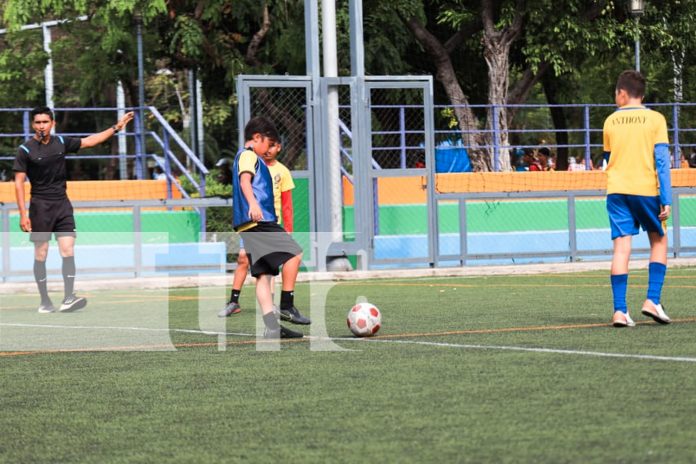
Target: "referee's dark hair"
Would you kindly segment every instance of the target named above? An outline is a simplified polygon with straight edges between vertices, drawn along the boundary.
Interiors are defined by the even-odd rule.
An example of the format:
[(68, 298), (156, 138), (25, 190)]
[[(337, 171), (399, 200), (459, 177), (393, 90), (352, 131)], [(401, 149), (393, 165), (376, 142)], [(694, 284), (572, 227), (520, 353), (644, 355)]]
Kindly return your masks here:
[(630, 97), (635, 98), (642, 98), (645, 94), (646, 82), (644, 77), (640, 72), (633, 70), (625, 70), (618, 77), (616, 86), (616, 90), (625, 90)]
[(54, 116), (53, 112), (49, 107), (45, 106), (40, 106), (33, 108), (30, 114), (31, 118), (32, 122), (33, 121), (35, 116), (40, 114), (44, 114), (48, 115), (51, 120), (54, 120)]
[(244, 132), (245, 140), (248, 141), (253, 138), (254, 134), (258, 133), (272, 140), (277, 141), (279, 140), (278, 132), (274, 124), (268, 118), (261, 116), (250, 118), (245, 127)]

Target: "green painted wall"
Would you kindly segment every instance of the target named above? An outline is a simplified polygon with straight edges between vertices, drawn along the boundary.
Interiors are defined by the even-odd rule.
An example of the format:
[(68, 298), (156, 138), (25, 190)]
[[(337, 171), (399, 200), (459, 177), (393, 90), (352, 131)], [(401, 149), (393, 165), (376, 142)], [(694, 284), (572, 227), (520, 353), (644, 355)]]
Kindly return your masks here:
[[(567, 201), (562, 199), (541, 200), (469, 201), (466, 210), (468, 231), (473, 233), (480, 232), (500, 232), (542, 230), (567, 230)], [(200, 226), (200, 217), (195, 211), (143, 211), (142, 219), (143, 240), (153, 242), (167, 242), (174, 243), (198, 241)], [(125, 212), (77, 212), (76, 217), (78, 232), (81, 236), (81, 243), (103, 243), (104, 239), (111, 243), (132, 243), (133, 220), (132, 213)], [(379, 207), (379, 235), (425, 234), (427, 230), (428, 211), (426, 205), (391, 205)], [(576, 200), (577, 222), (578, 229), (609, 228), (604, 199)], [(310, 231), (308, 179), (297, 179), (293, 197), (295, 217), (295, 231), (300, 232)], [(458, 204), (453, 202), (440, 202), (439, 207), (440, 230), (444, 233), (459, 233), (459, 217)], [(696, 226), (696, 196), (680, 198), (681, 221), (683, 226)], [(345, 207), (343, 220), (346, 239), (350, 239), (355, 230), (353, 207)], [(28, 245), (28, 234), (14, 232), (11, 236), (12, 245)], [(304, 249), (309, 250), (308, 234), (296, 234)], [(19, 231), (18, 216), (13, 214), (10, 218), (11, 231)]]
[[(468, 232), (500, 232), (542, 230), (563, 230), (568, 228), (567, 209), (567, 200), (505, 200), (507, 201), (467, 202), (466, 210)], [(390, 205), (380, 207), (379, 218), (379, 235), (423, 234), (427, 232), (427, 205)], [(608, 228), (609, 226), (604, 199), (576, 200), (576, 223), (578, 229)], [(459, 220), (458, 203), (439, 203), (439, 222), (441, 233), (459, 233)], [(680, 199), (681, 225), (686, 226), (696, 226), (696, 197), (685, 197)], [(346, 207), (344, 215), (344, 230), (348, 233), (354, 232), (353, 207)]]
[[(141, 214), (142, 230), (145, 234), (141, 237), (144, 242), (159, 243), (167, 242), (171, 243), (194, 242), (198, 241), (200, 226), (200, 218), (197, 212), (191, 211), (143, 211)], [(76, 212), (75, 217), (76, 225), (81, 244), (92, 244), (107, 243), (111, 244), (128, 243), (133, 243), (133, 218), (131, 212)], [(29, 245), (28, 234), (20, 233), (18, 215), (10, 215), (10, 230), (17, 233), (11, 233), (11, 245), (16, 246)]]

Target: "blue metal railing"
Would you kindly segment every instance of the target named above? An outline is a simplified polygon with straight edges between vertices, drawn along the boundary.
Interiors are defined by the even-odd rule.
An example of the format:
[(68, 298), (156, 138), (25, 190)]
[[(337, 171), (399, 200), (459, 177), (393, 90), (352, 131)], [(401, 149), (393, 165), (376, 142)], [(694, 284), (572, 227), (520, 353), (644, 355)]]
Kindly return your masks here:
[[(500, 106), (492, 105), (468, 105), (476, 113), (491, 115), (492, 124), (464, 131), (457, 128), (435, 129), (435, 140), (467, 140), (467, 135), (482, 135), (479, 140), (484, 142), (476, 147), (488, 151), (491, 155), (491, 163), (495, 171), (500, 169), (500, 151), (521, 148), (537, 149), (544, 147), (551, 149), (567, 149), (579, 152), (587, 169), (591, 168), (593, 149), (597, 155), (602, 151), (601, 135), (603, 119), (616, 109), (614, 104), (521, 104)], [(408, 128), (408, 117), (404, 115), (409, 110), (423, 111), (423, 105), (372, 105), (370, 111), (397, 111), (399, 116), (391, 116), (391, 120), (396, 122), (397, 128), (392, 126), (389, 130), (377, 130), (372, 133), (374, 139), (384, 135), (385, 140), (398, 140), (398, 144), (372, 146), (373, 153), (392, 152), (396, 158), (388, 166), (382, 161), (382, 168), (407, 168), (407, 153), (423, 152), (422, 145), (413, 141), (425, 139), (422, 127), (422, 118), (415, 123), (415, 128)], [(670, 147), (674, 166), (679, 167), (682, 150), (696, 149), (696, 127), (696, 103), (655, 103), (645, 105), (662, 113), (666, 118), (671, 140)], [(556, 107), (563, 108), (571, 112), (579, 112), (572, 118), (568, 118), (569, 128), (557, 129), (550, 125), (530, 128), (530, 120), (533, 125), (534, 118), (520, 117), (519, 112), (523, 110), (547, 110)], [(501, 129), (499, 121), (500, 112), (515, 109), (519, 115), (509, 124), (508, 134), (512, 138), (536, 138), (536, 142), (528, 142), (500, 144)], [(570, 138), (580, 136), (579, 140), (572, 140), (567, 143), (539, 142), (542, 138), (553, 140), (558, 133), (566, 133)], [(434, 109), (436, 114), (449, 112), (456, 107), (449, 105), (436, 105)], [(515, 127), (515, 121), (524, 121), (525, 127)], [(596, 111), (601, 111), (602, 115), (597, 115)], [(471, 149), (465, 143), (464, 148)], [(685, 116), (687, 110), (691, 111)]]

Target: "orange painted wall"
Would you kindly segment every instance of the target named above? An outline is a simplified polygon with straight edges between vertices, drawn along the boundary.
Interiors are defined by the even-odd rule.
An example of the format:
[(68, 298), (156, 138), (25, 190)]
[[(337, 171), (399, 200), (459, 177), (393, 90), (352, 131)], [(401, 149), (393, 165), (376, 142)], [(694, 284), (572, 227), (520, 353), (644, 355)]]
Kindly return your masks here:
[[(501, 192), (557, 191), (568, 190), (602, 190), (606, 188), (606, 173), (602, 171), (569, 172), (564, 171), (544, 172), (468, 173), (437, 174), (436, 179), (436, 188), (439, 193)], [(422, 176), (412, 177), (382, 177), (378, 179), (379, 205), (397, 204), (426, 204), (426, 177)], [(696, 187), (696, 169), (672, 169), (672, 187)], [(353, 187), (344, 177), (343, 181), (344, 205), (354, 205)]]
[[(68, 181), (67, 186), (68, 197), (73, 201), (123, 200), (167, 199), (167, 186), (165, 180), (123, 180), (121, 181)], [(2, 182), (0, 186), (0, 202), (7, 203), (15, 203), (15, 187), (14, 182)], [(173, 187), (173, 197), (177, 199), (182, 197), (177, 189)], [(29, 200), (29, 184), (25, 182), (25, 195)]]

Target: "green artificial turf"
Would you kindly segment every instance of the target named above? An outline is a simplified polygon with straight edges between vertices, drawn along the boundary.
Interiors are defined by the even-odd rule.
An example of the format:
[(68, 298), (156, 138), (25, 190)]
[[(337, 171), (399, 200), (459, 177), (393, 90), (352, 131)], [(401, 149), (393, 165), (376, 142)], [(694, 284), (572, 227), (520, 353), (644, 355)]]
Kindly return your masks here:
[[(37, 315), (35, 295), (1, 296), (0, 331), (2, 386), (0, 392), (0, 462), (150, 463), (155, 462), (578, 462), (693, 462), (696, 451), (696, 343), (693, 304), (696, 269), (669, 270), (662, 300), (675, 323), (660, 327), (639, 315), (648, 277), (644, 271), (631, 273), (628, 303), (638, 327), (623, 329), (610, 328), (611, 291), (606, 273), (362, 281), (327, 284), (299, 284), (296, 305), (309, 315), (310, 299), (326, 294), (326, 303), (312, 308), (315, 334), (324, 326), (334, 345), (320, 340), (284, 343), (274, 352), (250, 336), (179, 332), (172, 329), (251, 334), (257, 329), (252, 286), (244, 287), (241, 314), (225, 319), (215, 317), (227, 295), (221, 288), (104, 291), (88, 294), (90, 303), (83, 313)], [(373, 340), (353, 340), (344, 322), (348, 309), (361, 297), (377, 305), (383, 312), (383, 328)], [(138, 351), (93, 351), (114, 348)]]

